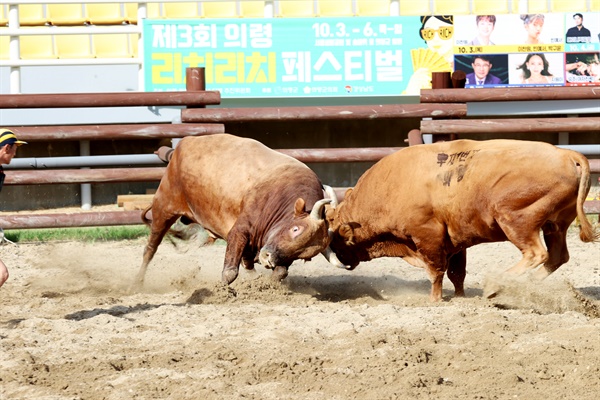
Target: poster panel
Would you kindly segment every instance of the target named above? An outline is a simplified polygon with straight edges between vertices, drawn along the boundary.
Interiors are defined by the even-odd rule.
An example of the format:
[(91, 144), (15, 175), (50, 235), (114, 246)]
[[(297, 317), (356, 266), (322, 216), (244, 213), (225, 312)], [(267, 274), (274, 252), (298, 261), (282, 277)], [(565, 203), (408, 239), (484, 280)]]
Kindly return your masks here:
[[(143, 25), (145, 54), (144, 59), (146, 91), (185, 90), (185, 68), (190, 67), (205, 67), (207, 90), (220, 90), (223, 96), (232, 98), (273, 97), (352, 96), (374, 96), (399, 95), (406, 91), (414, 67), (434, 60), (416, 58), (413, 51), (425, 47), (426, 41), (420, 37), (420, 17), (375, 17), (371, 18), (315, 18), (180, 20), (146, 20)], [(451, 47), (446, 61), (448, 70), (452, 60)]]

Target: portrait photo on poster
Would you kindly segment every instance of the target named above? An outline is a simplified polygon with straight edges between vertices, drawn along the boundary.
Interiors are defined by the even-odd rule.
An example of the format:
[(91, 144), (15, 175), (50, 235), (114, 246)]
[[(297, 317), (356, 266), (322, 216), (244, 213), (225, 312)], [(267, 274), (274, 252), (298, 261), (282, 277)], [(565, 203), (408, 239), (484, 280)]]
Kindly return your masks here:
[[(504, 14), (494, 15), (495, 20), (494, 24), (479, 24), (476, 16), (455, 16), (455, 45), (467, 45), (482, 35), (482, 30), (486, 35), (493, 25), (493, 30), (489, 33), (490, 45), (538, 45), (542, 44), (549, 45), (563, 44), (565, 36), (565, 18), (563, 13), (554, 13), (550, 14)], [(489, 22), (492, 16), (488, 16), (487, 22)]]
[(468, 15), (470, 16), (462, 15), (458, 16), (455, 16), (455, 46), (462, 46), (466, 45), (471, 46), (491, 46), (495, 45), (497, 41), (495, 31), (497, 19), (497, 15)]
[(575, 13), (565, 13), (565, 51), (583, 51), (600, 50), (600, 13), (573, 12)]
[(587, 53), (566, 53), (565, 58), (565, 74), (567, 86), (579, 86), (600, 85), (600, 52), (591, 52)]
[(509, 69), (509, 82), (510, 86), (529, 86), (533, 85), (540, 86), (551, 86), (564, 85), (564, 53), (561, 52), (557, 53), (521, 53), (508, 55)]
[(465, 87), (473, 88), (474, 87), (496, 87), (507, 86), (508, 82), (508, 56), (505, 54), (476, 54), (472, 55), (459, 55), (455, 56), (455, 70), (465, 71), (466, 77)]

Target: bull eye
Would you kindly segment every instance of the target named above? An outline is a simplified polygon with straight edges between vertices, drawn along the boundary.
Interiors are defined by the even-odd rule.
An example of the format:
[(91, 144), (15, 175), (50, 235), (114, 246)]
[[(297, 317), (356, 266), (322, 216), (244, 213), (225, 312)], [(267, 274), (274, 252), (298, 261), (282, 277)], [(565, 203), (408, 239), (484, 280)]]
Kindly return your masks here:
[(293, 226), (290, 230), (290, 234), (294, 237), (298, 236), (302, 231), (302, 227), (300, 226)]

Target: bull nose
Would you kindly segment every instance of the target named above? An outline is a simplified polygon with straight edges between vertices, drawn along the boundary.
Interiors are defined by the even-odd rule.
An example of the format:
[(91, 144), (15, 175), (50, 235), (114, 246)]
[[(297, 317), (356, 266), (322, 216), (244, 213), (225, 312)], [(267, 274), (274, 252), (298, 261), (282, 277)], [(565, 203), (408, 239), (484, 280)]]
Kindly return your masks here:
[(260, 251), (259, 254), (259, 262), (266, 268), (272, 269), (274, 268), (274, 264), (272, 258), (272, 252), (267, 249), (263, 247)]

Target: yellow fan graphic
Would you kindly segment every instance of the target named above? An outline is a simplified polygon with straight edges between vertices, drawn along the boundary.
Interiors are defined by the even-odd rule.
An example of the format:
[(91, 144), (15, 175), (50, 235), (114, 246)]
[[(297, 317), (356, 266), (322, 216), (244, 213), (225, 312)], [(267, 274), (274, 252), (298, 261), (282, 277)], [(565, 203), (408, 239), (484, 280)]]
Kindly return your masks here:
[(450, 63), (437, 53), (429, 49), (421, 48), (417, 49), (411, 49), (411, 55), (413, 67), (413, 71), (417, 71), (418, 69), (423, 68), (427, 69), (432, 72), (444, 72), (451, 71), (451, 67)]

